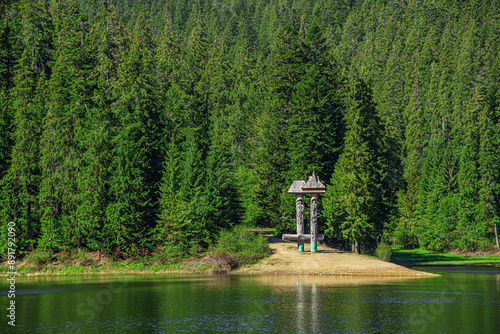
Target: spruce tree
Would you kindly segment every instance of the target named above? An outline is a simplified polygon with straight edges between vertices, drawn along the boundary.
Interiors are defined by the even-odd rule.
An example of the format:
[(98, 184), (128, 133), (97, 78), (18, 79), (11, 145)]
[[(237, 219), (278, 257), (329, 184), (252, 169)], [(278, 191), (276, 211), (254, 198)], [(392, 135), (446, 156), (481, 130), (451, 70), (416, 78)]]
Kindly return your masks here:
[(463, 133), (458, 176), (458, 181), (460, 200), (460, 204), (458, 214), (458, 223), (456, 227), (459, 238), (457, 242), (460, 248), (470, 249), (477, 248), (477, 243), (482, 237), (482, 231), (478, 230), (479, 192), (480, 186), (479, 182), (481, 177), (479, 172), (480, 168), (479, 161), (480, 139), (479, 129), (480, 129), (479, 117), (481, 105), (481, 97), (476, 90), (476, 93), (467, 106), (463, 124)]
[(264, 101), (262, 92), (263, 88), (259, 81), (262, 68), (258, 66), (256, 60), (251, 54), (248, 45), (241, 45), (237, 51), (235, 60), (232, 68), (236, 89), (230, 90), (230, 99), (232, 103), (229, 108), (229, 116), (231, 120), (231, 127), (226, 130), (229, 134), (232, 156), (234, 163), (235, 181), (237, 186), (238, 194), (243, 209), (242, 216), (242, 223), (253, 227), (259, 219), (261, 212), (255, 195), (258, 182), (258, 176), (256, 172), (252, 167), (252, 141), (256, 137), (259, 130), (255, 120), (259, 113), (264, 107)]
[(296, 86), (303, 73), (303, 51), (300, 47), (297, 30), (288, 25), (279, 35), (277, 39), (277, 49), (268, 69), (267, 88), (264, 92), (267, 98), (265, 108), (257, 120), (259, 131), (254, 143), (252, 162), (259, 178), (259, 184), (256, 193), (257, 203), (260, 208), (261, 214), (257, 222), (259, 224), (263, 223), (276, 227), (280, 230), (286, 230), (292, 228), (293, 224), (289, 199), (286, 195), (286, 190), (289, 185), (289, 178), (290, 158), (289, 153), (291, 144), (289, 136), (288, 125), (294, 111), (294, 102)]
[(220, 229), (227, 229), (240, 222), (241, 209), (236, 190), (234, 178), (234, 159), (236, 155), (232, 148), (238, 135), (232, 129), (239, 126), (239, 120), (233, 118), (231, 114), (233, 110), (230, 106), (234, 103), (231, 99), (231, 89), (235, 86), (236, 80), (229, 61), (225, 44), (215, 40), (210, 53), (210, 89), (209, 102), (210, 122), (209, 131), (210, 145), (206, 160), (205, 195), (207, 202), (206, 220), (212, 237), (218, 234)]
[(404, 176), (405, 186), (399, 193), (399, 220), (394, 232), (394, 236), (397, 243), (410, 247), (414, 247), (418, 245), (416, 232), (417, 218), (417, 206), (418, 202), (421, 176), (421, 171), (424, 159), (424, 149), (428, 143), (427, 127), (428, 127), (424, 113), (424, 106), (420, 79), (418, 73), (413, 84), (413, 89), (405, 111), (404, 117), (408, 125), (406, 126), (404, 149), (405, 153), (403, 178)]
[(75, 136), (82, 121), (78, 111), (73, 108), (76, 103), (74, 95), (71, 88), (78, 89), (78, 85), (74, 78), (78, 78), (79, 74), (75, 65), (77, 56), (76, 49), (82, 49), (72, 37), (76, 26), (77, 10), (74, 6), (67, 6), (53, 1), (50, 8), (50, 12), (54, 27), (53, 40), (55, 48), (54, 55), (56, 59), (48, 86), (48, 95), (46, 103), (47, 113), (43, 123), (43, 129), (41, 143), (41, 158), (42, 178), (40, 187), (41, 233), (39, 246), (50, 253), (62, 246), (69, 246), (81, 237), (78, 220), (75, 216), (77, 190), (76, 186), (77, 172), (81, 166), (80, 160), (81, 152)]
[(301, 42), (304, 71), (295, 85), (296, 90), (293, 94), (292, 106), (293, 110), (287, 125), (287, 135), (290, 141), (290, 172), (289, 177), (293, 179), (300, 178), (304, 179), (312, 169), (319, 175), (330, 176), (340, 151), (343, 134), (341, 111), (341, 97), (339, 93), (341, 89), (341, 82), (333, 66), (332, 59), (328, 56), (324, 39), (317, 23), (313, 22)]
[(0, 4), (0, 180), (6, 175), (11, 157), (12, 148), (14, 144), (12, 136), (14, 130), (13, 119), (12, 96), (11, 91), (14, 85), (14, 65), (18, 57), (18, 23), (11, 11), (13, 6), (10, 3), (6, 2)]
[(455, 153), (454, 147), (448, 142), (446, 142), (444, 134), (440, 136), (432, 139), (424, 152), (425, 159), (421, 171), (420, 183), (418, 193), (417, 216), (417, 227), (416, 229), (419, 241), (419, 246), (437, 251), (442, 251), (448, 249), (452, 246), (452, 241), (456, 240), (455, 229), (458, 219), (457, 215), (459, 204), (459, 197), (457, 193), (458, 185), (457, 172), (458, 174), (458, 158)]
[(172, 141), (169, 147), (162, 183), (160, 204), (161, 210), (161, 225), (159, 229), (164, 237), (162, 243), (164, 247), (174, 249), (178, 255), (182, 255), (199, 252), (200, 248), (208, 245), (210, 233), (207, 221), (208, 199), (205, 193), (205, 167), (200, 148), (195, 131), (191, 130), (183, 139), (181, 150), (177, 149), (178, 142)]
[(110, 184), (112, 170), (111, 168), (113, 157), (112, 137), (118, 123), (118, 116), (113, 114), (111, 106), (115, 99), (113, 88), (117, 81), (118, 67), (128, 47), (129, 42), (115, 7), (104, 0), (100, 9), (94, 19), (94, 23), (87, 36), (90, 47), (84, 51), (88, 58), (84, 61), (92, 70), (86, 80), (92, 89), (91, 101), (85, 101), (86, 117), (83, 125), (84, 132), (80, 133), (79, 140), (83, 153), (81, 159), (82, 166), (78, 180), (78, 200), (77, 215), (81, 221), (82, 234), (86, 237), (82, 240), (82, 245), (92, 250), (111, 251), (110, 237), (105, 231), (107, 219), (106, 210), (110, 202)]
[[(62, 188), (60, 200), (61, 204), (60, 215), (61, 237), (65, 246), (70, 248), (77, 247), (79, 252), (86, 238), (89, 230), (88, 212), (82, 209), (87, 188), (81, 188), (81, 181), (85, 180), (87, 164), (85, 157), (89, 148), (89, 144), (86, 137), (89, 131), (89, 110), (94, 109), (93, 95), (96, 84), (93, 68), (95, 64), (94, 55), (89, 36), (89, 23), (83, 15), (79, 14), (75, 4), (66, 5), (58, 3), (53, 3), (51, 9), (55, 29), (54, 41), (58, 58), (53, 68), (53, 73), (50, 86), (50, 98), (47, 105), (53, 117), (46, 123), (48, 134), (44, 138), (55, 145), (55, 156), (48, 151), (44, 151), (44, 159), (53, 160), (57, 167), (54, 172), (61, 175), (60, 181), (53, 186)], [(48, 172), (47, 176), (50, 180), (55, 176)], [(50, 138), (53, 130), (57, 138)]]
[(155, 196), (157, 184), (159, 180), (159, 159), (157, 146), (158, 136), (157, 130), (158, 120), (158, 113), (155, 95), (155, 79), (153, 74), (155, 45), (143, 12), (141, 12), (135, 26), (130, 49), (124, 57), (123, 62), (119, 64), (116, 83), (113, 94), (116, 100), (111, 106), (114, 116), (117, 122), (111, 142), (114, 156), (110, 168), (109, 193), (110, 201), (106, 209), (106, 224), (104, 228), (108, 238), (108, 250), (116, 251), (126, 256), (135, 256), (141, 254), (148, 248), (149, 232), (154, 227), (155, 215)]
[(346, 124), (345, 145), (337, 163), (325, 196), (324, 209), (328, 227), (327, 234), (331, 237), (336, 237), (337, 232), (341, 232), (343, 238), (354, 243), (354, 251), (359, 254), (362, 244), (368, 245), (370, 241), (378, 239), (381, 235), (384, 221), (387, 213), (383, 190), (386, 166), (382, 152), (382, 138), (384, 131), (376, 112), (371, 90), (365, 81), (358, 79), (350, 84), (347, 96), (345, 120)]
[(19, 232), (17, 236), (19, 249), (34, 246), (28, 241), (38, 238), (40, 231), (40, 218), (41, 214), (38, 204), (38, 195), (42, 171), (40, 164), (40, 140), (42, 129), (42, 121), (45, 116), (45, 100), (47, 81), (50, 77), (50, 67), (52, 44), (52, 34), (53, 28), (45, 1), (34, 1), (26, 0), (18, 3), (20, 14), (19, 23), (20, 29), (19, 36), (23, 49), (13, 80), (14, 86), (11, 91), (14, 133), (13, 137), (15, 144), (12, 150), (12, 159), (7, 173), (2, 180), (5, 195), (2, 207), (5, 215), (17, 224)]
[[(183, 56), (179, 73), (172, 80), (168, 95), (170, 99), (165, 106), (170, 108), (165, 110), (171, 122), (170, 128), (171, 133), (167, 154), (167, 160), (164, 165), (160, 204), (161, 230), (165, 233), (164, 246), (173, 248), (180, 254), (187, 254), (198, 251), (202, 247), (207, 246), (210, 236), (209, 225), (207, 221), (208, 207), (205, 184), (206, 161), (210, 144), (209, 128), (210, 124), (210, 77), (212, 68), (209, 62), (208, 44), (204, 30), (199, 21), (190, 34)], [(167, 162), (178, 161), (179, 165), (171, 165)]]

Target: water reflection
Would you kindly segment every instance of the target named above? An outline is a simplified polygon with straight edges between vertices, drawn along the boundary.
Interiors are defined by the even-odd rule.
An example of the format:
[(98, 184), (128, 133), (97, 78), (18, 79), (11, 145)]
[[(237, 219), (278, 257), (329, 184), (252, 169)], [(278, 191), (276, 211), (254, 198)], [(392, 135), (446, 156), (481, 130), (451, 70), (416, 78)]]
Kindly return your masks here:
[[(349, 300), (343, 309), (337, 305), (342, 302), (336, 301), (328, 306), (324, 304), (323, 296), (328, 296), (331, 303), (332, 301), (332, 288), (352, 287), (372, 285), (379, 285), (407, 281), (414, 281), (414, 278), (385, 277), (333, 276), (297, 275), (271, 275), (265, 276), (252, 277), (252, 281), (264, 285), (284, 290), (294, 285), (296, 297), (291, 299), (295, 299), (295, 328), (289, 332), (304, 333), (318, 333), (325, 330), (325, 318), (337, 318), (337, 327), (339, 323), (355, 321), (356, 318), (363, 317), (360, 311), (366, 307), (366, 303), (354, 304)], [(342, 294), (338, 294), (338, 298), (342, 300)]]
[(430, 279), (428, 278), (381, 276), (343, 276), (321, 275), (264, 275), (260, 276), (244, 276), (243, 279), (265, 285), (269, 285), (279, 287), (295, 286), (299, 283), (306, 286), (311, 286), (315, 284), (319, 286), (335, 286), (339, 287), (344, 286), (353, 286), (374, 285), (391, 283), (408, 281), (425, 280)]
[[(500, 272), (491, 273), (467, 273), (443, 272), (443, 277), (419, 278), (292, 275), (238, 276), (175, 276), (171, 275), (139, 276), (87, 277), (19, 279), (17, 289), (35, 293), (20, 294), (17, 298), (16, 329), (23, 333), (40, 332), (122, 333), (126, 332), (143, 333), (187, 332), (194, 333), (248, 332), (255, 333), (354, 333), (379, 332), (383, 333), (444, 332), (468, 332), (494, 333), (500, 326)], [(8, 296), (0, 296), (0, 303), (4, 303)]]
[(318, 294), (317, 287), (316, 283), (313, 283), (311, 287), (311, 309), (312, 331), (313, 333), (317, 333), (319, 329), (319, 315), (318, 298)]
[(305, 329), (304, 325), (305, 319), (304, 312), (305, 314), (305, 305), (306, 303), (305, 298), (304, 285), (300, 283), (300, 282), (297, 278), (296, 282), (297, 290), (297, 313), (296, 320), (297, 332), (300, 333), (304, 333)]
[[(313, 283), (309, 285), (304, 284), (299, 277), (296, 280), (296, 331), (298, 333), (304, 333), (309, 332), (317, 333), (320, 328), (319, 320), (320, 316), (319, 314), (318, 295), (318, 287), (316, 283)], [(307, 295), (310, 291), (310, 317), (306, 308), (308, 296)], [(311, 326), (311, 330), (309, 331), (307, 327), (309, 321)]]

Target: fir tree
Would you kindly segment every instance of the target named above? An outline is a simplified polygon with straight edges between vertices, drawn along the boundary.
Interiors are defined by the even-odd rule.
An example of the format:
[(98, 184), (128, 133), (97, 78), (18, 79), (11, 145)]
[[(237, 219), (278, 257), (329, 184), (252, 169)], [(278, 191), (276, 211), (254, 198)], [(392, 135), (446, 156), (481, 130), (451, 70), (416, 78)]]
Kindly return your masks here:
[(14, 75), (12, 93), (13, 119), (14, 130), (13, 137), (15, 144), (12, 150), (12, 160), (6, 175), (2, 181), (6, 195), (2, 206), (7, 217), (18, 225), (20, 233), (17, 237), (21, 241), (16, 245), (20, 248), (33, 246), (27, 241), (36, 239), (40, 232), (40, 215), (38, 204), (38, 194), (41, 178), (40, 157), (40, 138), (42, 130), (42, 121), (45, 116), (45, 100), (47, 81), (50, 77), (50, 71), (49, 64), (51, 60), (52, 42), (52, 34), (53, 28), (45, 1), (23, 1), (18, 4), (21, 13), (19, 38), (23, 46), (23, 51)]
[(105, 230), (109, 237), (108, 247), (112, 250), (119, 250), (124, 254), (134, 256), (147, 247), (149, 237), (148, 232), (154, 227), (155, 213), (155, 195), (159, 174), (157, 140), (158, 113), (154, 91), (155, 87), (153, 72), (155, 46), (142, 12), (141, 18), (137, 20), (130, 49), (119, 66), (114, 94), (116, 100), (111, 107), (118, 123), (112, 138), (113, 152), (114, 158), (110, 167), (110, 202), (106, 210), (107, 220)]
[(460, 236), (458, 247), (471, 249), (477, 247), (477, 242), (481, 239), (480, 235), (483, 234), (478, 229), (479, 189), (480, 171), (479, 160), (480, 140), (479, 131), (480, 127), (479, 120), (481, 98), (476, 90), (476, 95), (470, 100), (464, 119), (462, 146), (459, 165), (458, 180), (460, 200), (460, 205), (458, 213), (458, 217), (457, 232)]
[(12, 148), (14, 144), (12, 136), (14, 128), (13, 123), (13, 114), (11, 90), (14, 86), (14, 64), (17, 59), (18, 27), (14, 19), (14, 15), (10, 13), (12, 7), (10, 3), (6, 2), (0, 4), (0, 96), (0, 180), (6, 175), (11, 155)]
[(118, 67), (128, 47), (129, 42), (115, 8), (112, 4), (104, 1), (100, 9), (94, 19), (94, 23), (88, 35), (89, 44), (94, 47), (86, 49), (89, 59), (85, 60), (93, 70), (85, 80), (93, 87), (91, 100), (85, 102), (86, 116), (84, 124), (84, 132), (80, 134), (79, 139), (83, 154), (81, 158), (82, 167), (77, 185), (79, 194), (77, 211), (76, 213), (82, 223), (82, 233), (85, 237), (82, 244), (90, 249), (110, 251), (112, 247), (110, 245), (111, 241), (105, 229), (107, 223), (106, 210), (110, 202), (110, 184), (112, 169), (113, 153), (112, 138), (118, 123), (118, 115), (114, 115), (111, 107), (115, 99), (113, 88), (117, 82)]
[(328, 228), (326, 232), (330, 237), (335, 237), (336, 231), (341, 231), (342, 237), (354, 243), (354, 252), (359, 253), (362, 245), (380, 237), (387, 211), (385, 207), (383, 189), (386, 166), (382, 152), (382, 144), (381, 139), (384, 132), (376, 113), (370, 89), (364, 81), (358, 80), (350, 84), (347, 98), (345, 146), (335, 167), (325, 199), (324, 207)]

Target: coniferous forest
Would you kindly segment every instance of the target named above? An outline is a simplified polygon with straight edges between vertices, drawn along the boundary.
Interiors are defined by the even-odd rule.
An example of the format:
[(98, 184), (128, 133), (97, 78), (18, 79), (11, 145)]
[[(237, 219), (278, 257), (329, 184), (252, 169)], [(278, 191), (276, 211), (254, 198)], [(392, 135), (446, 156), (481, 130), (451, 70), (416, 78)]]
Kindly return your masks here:
[(319, 229), (333, 245), (359, 245), (367, 253), (382, 241), (407, 248), (422, 247), (433, 251), (493, 249), (498, 246), (500, 199), (500, 2), (496, 0), (337, 0), (133, 0), (114, 1), (0, 0), (0, 250), (7, 253), (7, 222), (16, 222), (17, 251), (29, 249), (48, 251), (83, 249), (130, 257), (152, 254), (194, 254), (208, 247), (220, 231), (237, 225), (275, 227), (280, 233), (295, 231), (295, 196), (285, 193), (293, 180), (305, 180), (314, 171), (328, 189), (320, 198)]

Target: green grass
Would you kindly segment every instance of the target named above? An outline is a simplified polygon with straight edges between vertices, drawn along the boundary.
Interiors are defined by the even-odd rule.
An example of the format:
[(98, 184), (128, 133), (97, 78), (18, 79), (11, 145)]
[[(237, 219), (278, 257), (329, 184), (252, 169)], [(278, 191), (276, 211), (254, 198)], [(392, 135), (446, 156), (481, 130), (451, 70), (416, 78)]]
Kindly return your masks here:
[[(16, 272), (20, 275), (31, 275), (35, 274), (44, 275), (70, 275), (93, 274), (108, 274), (131, 273), (137, 272), (152, 273), (164, 272), (181, 270), (181, 264), (179, 263), (154, 264), (134, 263), (131, 262), (127, 263), (119, 262), (105, 265), (91, 265), (87, 266), (73, 265), (59, 266), (37, 265), (22, 265), (16, 266)], [(0, 275), (7, 275), (9, 268), (7, 265), (0, 265)]]
[(480, 256), (466, 256), (457, 254), (445, 253), (436, 253), (422, 249), (413, 249), (411, 250), (394, 250), (390, 260), (392, 262), (406, 266), (433, 265), (457, 265), (468, 266), (466, 265), (475, 266), (481, 265), (494, 266), (500, 266), (500, 256), (496, 255)]
[[(31, 274), (54, 275), (76, 275), (84, 273), (87, 273), (93, 269), (95, 272), (95, 268), (90, 267), (76, 266), (67, 266), (58, 268), (58, 267), (41, 266), (19, 265), (16, 269), (17, 274), (24, 275)], [(0, 274), (5, 274), (9, 271), (7, 266), (0, 266)]]

